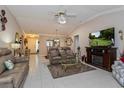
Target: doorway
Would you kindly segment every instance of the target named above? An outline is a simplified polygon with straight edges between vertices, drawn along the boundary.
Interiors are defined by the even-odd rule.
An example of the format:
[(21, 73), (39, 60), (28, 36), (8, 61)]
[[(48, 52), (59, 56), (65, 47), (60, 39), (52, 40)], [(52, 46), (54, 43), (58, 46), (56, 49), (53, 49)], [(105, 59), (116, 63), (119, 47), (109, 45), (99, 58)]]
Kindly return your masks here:
[(36, 39), (36, 45), (35, 43), (36, 47), (36, 53), (39, 53), (39, 43), (40, 43), (38, 39)]
[(39, 40), (39, 36), (37, 35), (31, 34), (27, 34), (26, 37), (28, 42), (27, 45), (28, 49), (30, 49), (30, 53), (33, 54), (39, 53), (39, 42), (40, 44)]
[(37, 42), (36, 43), (37, 39), (35, 38), (28, 38), (28, 47), (30, 50), (31, 54), (37, 53), (37, 44), (36, 46)]
[(79, 48), (79, 35), (75, 35), (74, 38), (74, 51), (76, 54), (77, 51), (78, 46)]

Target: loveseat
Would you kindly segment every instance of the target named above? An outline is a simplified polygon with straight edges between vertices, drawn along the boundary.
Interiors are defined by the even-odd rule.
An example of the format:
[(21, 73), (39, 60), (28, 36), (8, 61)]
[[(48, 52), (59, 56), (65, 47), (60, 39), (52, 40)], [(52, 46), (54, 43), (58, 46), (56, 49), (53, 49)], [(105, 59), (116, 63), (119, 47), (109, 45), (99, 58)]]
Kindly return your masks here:
[[(0, 48), (0, 88), (18, 88), (23, 87), (24, 82), (28, 74), (29, 68), (29, 58), (25, 57), (15, 57), (12, 55), (12, 51), (6, 48)], [(11, 60), (14, 64), (14, 68), (10, 70), (7, 70), (5, 66), (4, 62), (8, 60)]]
[(64, 63), (75, 62), (76, 61), (76, 57), (75, 52), (74, 54), (70, 47), (62, 47), (56, 48), (58, 47), (53, 47), (49, 49), (48, 54), (49, 59), (51, 64), (57, 64)]

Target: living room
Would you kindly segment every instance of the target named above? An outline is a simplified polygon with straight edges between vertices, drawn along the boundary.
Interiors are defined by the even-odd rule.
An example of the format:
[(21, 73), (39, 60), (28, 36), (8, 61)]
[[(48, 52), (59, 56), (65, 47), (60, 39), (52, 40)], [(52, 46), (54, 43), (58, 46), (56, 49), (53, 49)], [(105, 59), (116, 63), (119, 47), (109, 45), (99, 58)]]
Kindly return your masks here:
[[(15, 5), (0, 5), (1, 26), (0, 37), (0, 56), (1, 60), (0, 77), (0, 88), (11, 88), (19, 88), (17, 87), (26, 88), (123, 88), (124, 84), (124, 79), (123, 75), (124, 71), (123, 58), (124, 47), (123, 32), (124, 28), (123, 24), (124, 6), (122, 5), (60, 5), (27, 5), (23, 6)], [(104, 38), (110, 41), (104, 41), (108, 44), (97, 41), (92, 43), (92, 39), (97, 39)], [(7, 61), (13, 61), (13, 60), (8, 59), (8, 55), (12, 54), (14, 58), (13, 66)], [(100, 60), (101, 64), (93, 64), (96, 60)], [(117, 73), (116, 70), (117, 65), (121, 65)], [(3, 71), (3, 66), (6, 68)], [(105, 35), (103, 33), (109, 33)], [(8, 63), (10, 67), (9, 70)], [(15, 81), (12, 79), (14, 77)], [(92, 35), (92, 38), (89, 36)], [(119, 71), (122, 71), (121, 74)], [(8, 50), (4, 49), (7, 48)]]

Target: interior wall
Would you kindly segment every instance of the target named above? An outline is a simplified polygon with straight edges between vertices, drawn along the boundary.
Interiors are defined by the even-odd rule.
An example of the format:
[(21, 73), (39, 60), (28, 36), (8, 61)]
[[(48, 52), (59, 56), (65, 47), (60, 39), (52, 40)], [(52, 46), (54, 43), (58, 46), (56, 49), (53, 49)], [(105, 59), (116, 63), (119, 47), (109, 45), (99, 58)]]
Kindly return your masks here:
[[(20, 28), (15, 19), (8, 9), (4, 6), (0, 6), (0, 12), (3, 8), (6, 12), (6, 13), (5, 17), (6, 15), (8, 22), (4, 25), (6, 26), (6, 30), (5, 31), (1, 31), (1, 21), (0, 24), (0, 47), (5, 47), (10, 48), (10, 43), (13, 42), (14, 42), (15, 38), (15, 33), (18, 32), (21, 36), (22, 32)], [(0, 13), (1, 15), (1, 11)]]
[[(79, 35), (79, 44), (81, 48), (82, 54), (86, 54), (86, 50), (85, 47), (88, 46), (89, 46), (89, 37), (88, 39), (89, 33), (98, 31), (112, 27), (115, 27), (115, 47), (117, 47), (118, 48), (117, 53), (118, 58), (120, 55), (120, 51), (121, 53), (123, 49), (124, 51), (124, 40), (121, 40), (118, 33), (120, 29), (121, 30), (122, 30), (124, 34), (124, 10), (122, 10), (120, 11), (108, 14), (101, 16), (98, 17), (86, 23), (79, 26), (71, 35), (74, 40), (74, 36), (77, 35)], [(74, 45), (72, 45), (73, 50), (74, 49)]]
[[(51, 35), (51, 36), (40, 35), (39, 40), (40, 41), (39, 50), (41, 52), (39, 52), (42, 56), (46, 56), (47, 55), (47, 51), (46, 42), (48, 40), (52, 40), (56, 37)], [(63, 36), (58, 38), (60, 38), (60, 44), (61, 48), (63, 46), (65, 46), (64, 36), (63, 38)]]

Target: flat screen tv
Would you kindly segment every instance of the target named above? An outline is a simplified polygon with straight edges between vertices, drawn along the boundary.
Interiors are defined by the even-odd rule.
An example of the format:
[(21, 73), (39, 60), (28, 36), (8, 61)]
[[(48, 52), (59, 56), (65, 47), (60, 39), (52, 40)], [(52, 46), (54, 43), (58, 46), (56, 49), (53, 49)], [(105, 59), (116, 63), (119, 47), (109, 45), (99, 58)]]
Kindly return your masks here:
[(114, 27), (106, 29), (96, 32), (90, 33), (89, 36), (90, 41), (89, 42), (90, 46), (113, 46), (115, 42), (113, 41), (115, 41), (114, 38)]

